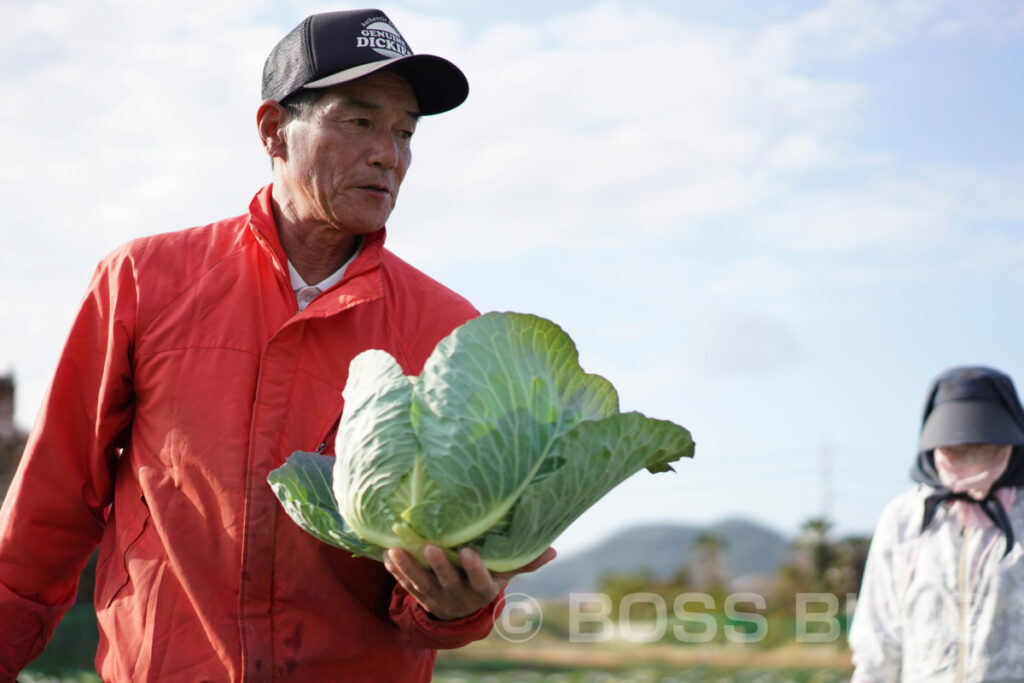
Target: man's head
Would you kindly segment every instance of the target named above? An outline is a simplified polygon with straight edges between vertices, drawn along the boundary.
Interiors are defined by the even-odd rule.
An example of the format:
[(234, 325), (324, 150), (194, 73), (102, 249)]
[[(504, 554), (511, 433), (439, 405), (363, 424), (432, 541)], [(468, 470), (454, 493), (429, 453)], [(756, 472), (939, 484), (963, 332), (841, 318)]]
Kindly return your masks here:
[(284, 216), (293, 222), (315, 225), (330, 225), (347, 235), (367, 234), (383, 226), (394, 207), (400, 186), (411, 161), (411, 141), (419, 115), (418, 104), (411, 87), (401, 76), (385, 70), (356, 80), (327, 88), (315, 103), (305, 106), (297, 117), (279, 103), (269, 99), (261, 105), (258, 116), (260, 132), (268, 152), (274, 160), (274, 196)]
[(394, 206), (400, 185), (411, 160), (410, 141), (420, 115), (438, 113), (457, 107), (469, 92), (463, 72), (445, 59), (429, 55), (414, 55), (389, 19), (376, 9), (311, 15), (274, 47), (264, 67), (263, 100), (257, 115), (260, 136), (274, 166), (274, 198), (285, 218), (294, 222), (330, 225), (348, 235), (365, 234), (383, 226)]

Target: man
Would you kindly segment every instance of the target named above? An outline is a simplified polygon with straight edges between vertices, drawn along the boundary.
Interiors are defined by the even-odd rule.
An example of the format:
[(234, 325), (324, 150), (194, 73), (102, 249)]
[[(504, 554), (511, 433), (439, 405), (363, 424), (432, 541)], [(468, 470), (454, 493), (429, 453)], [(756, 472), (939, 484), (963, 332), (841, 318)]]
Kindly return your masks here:
[[(388, 350), (410, 374), (417, 373), (436, 342), (476, 313), (469, 303), (383, 249), (386, 222), (410, 162), (410, 144), (419, 116), (447, 111), (463, 102), (469, 89), (459, 68), (436, 56), (414, 55), (390, 20), (376, 9), (309, 16), (273, 49), (265, 66), (257, 129), (273, 164), (273, 184), (258, 192), (245, 215), (191, 230), (139, 239), (114, 252), (100, 264), (76, 320), (0, 519), (0, 680), (10, 680), (41, 651), (75, 594), (79, 572), (96, 543), (100, 545), (95, 602), (102, 635), (96, 665), (104, 681), (345, 680), (428, 681), (437, 648), (457, 647), (488, 634), (499, 593), (512, 573), (491, 575), (470, 550), (462, 551), (460, 572), (437, 547), (428, 547), (429, 570), (419, 566), (404, 552), (391, 550), (383, 565), (320, 543), (294, 525), (278, 504), (265, 479), (293, 450), (326, 450), (334, 441), (349, 360), (368, 347)], [(522, 572), (534, 569), (554, 556), (551, 549)]]

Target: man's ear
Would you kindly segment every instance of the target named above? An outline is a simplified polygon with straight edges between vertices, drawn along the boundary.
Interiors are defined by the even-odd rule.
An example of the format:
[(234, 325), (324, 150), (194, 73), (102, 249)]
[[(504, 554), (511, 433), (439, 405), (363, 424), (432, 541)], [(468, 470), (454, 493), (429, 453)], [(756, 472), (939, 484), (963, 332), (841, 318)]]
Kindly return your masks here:
[(264, 148), (271, 158), (277, 157), (286, 158), (286, 142), (285, 127), (288, 117), (288, 113), (280, 103), (271, 99), (262, 102), (257, 111), (257, 127)]

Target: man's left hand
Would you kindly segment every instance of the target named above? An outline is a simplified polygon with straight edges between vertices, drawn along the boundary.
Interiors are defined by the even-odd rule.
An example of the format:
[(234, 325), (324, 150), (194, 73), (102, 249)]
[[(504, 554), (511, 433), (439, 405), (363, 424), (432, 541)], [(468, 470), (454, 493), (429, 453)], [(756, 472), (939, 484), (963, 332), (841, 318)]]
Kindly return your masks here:
[(400, 585), (416, 599), (423, 608), (436, 618), (442, 620), (452, 620), (471, 615), (490, 603), (515, 575), (534, 571), (555, 558), (556, 552), (551, 546), (530, 563), (517, 569), (504, 572), (490, 572), (484, 565), (478, 554), (469, 548), (463, 548), (458, 555), (462, 566), (461, 570), (450, 562), (444, 551), (436, 545), (427, 545), (424, 550), (424, 556), (430, 567), (425, 569), (407, 552), (399, 548), (391, 548), (384, 553), (384, 567), (393, 575)]

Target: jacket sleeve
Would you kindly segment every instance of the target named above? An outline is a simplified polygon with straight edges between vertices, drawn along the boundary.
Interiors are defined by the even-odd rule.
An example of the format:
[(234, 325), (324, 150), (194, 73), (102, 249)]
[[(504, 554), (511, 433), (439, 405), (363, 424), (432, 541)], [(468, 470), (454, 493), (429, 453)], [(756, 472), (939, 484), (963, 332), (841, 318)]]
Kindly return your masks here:
[(132, 343), (136, 300), (134, 279), (127, 258), (112, 255), (97, 270), (75, 320), (11, 486), (0, 512), (0, 680), (10, 680), (42, 651), (63, 615), (74, 601), (80, 572), (102, 535), (108, 507), (112, 499), (114, 465), (132, 419)]
[(447, 621), (432, 618), (420, 604), (400, 585), (396, 585), (392, 594), (390, 609), (390, 616), (400, 629), (417, 647), (433, 649), (455, 649), (484, 638), (491, 632), (499, 606), (503, 602), (504, 592), (500, 592), (492, 602), (475, 613), (459, 619)]
[(871, 543), (849, 637), (855, 671), (850, 683), (895, 683), (900, 680), (902, 661), (902, 624), (899, 605), (901, 591), (897, 590), (896, 563), (893, 558), (898, 546), (898, 508), (893, 501), (884, 510)]

